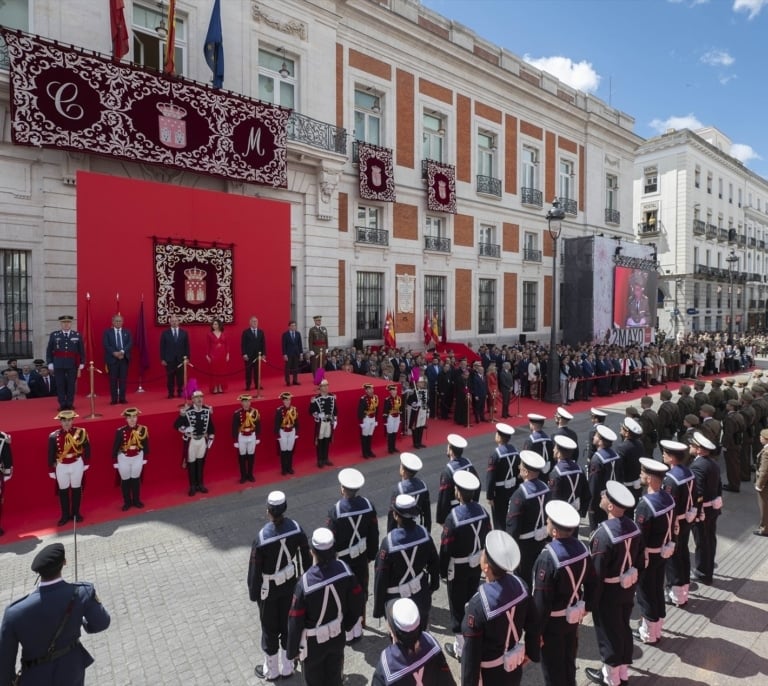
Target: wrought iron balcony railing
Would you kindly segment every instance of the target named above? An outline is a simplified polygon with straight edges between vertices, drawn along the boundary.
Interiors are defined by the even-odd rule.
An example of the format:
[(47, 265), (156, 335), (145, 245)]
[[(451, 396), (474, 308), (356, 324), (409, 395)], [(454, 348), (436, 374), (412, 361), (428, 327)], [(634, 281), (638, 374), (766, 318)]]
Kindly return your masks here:
[(543, 195), (541, 191), (533, 188), (525, 187), (521, 187), (521, 203), (525, 205), (536, 206), (534, 207), (542, 208), (543, 204)]
[(424, 242), (425, 250), (448, 253), (451, 253), (451, 241), (448, 237), (432, 236), (424, 236)]
[(659, 232), (658, 224), (654, 221), (655, 222), (646, 222), (638, 224), (638, 229), (639, 233), (645, 236), (658, 234)]
[(723, 228), (719, 228), (718, 233), (718, 241), (726, 241), (727, 243), (728, 237), (728, 230)]
[(524, 261), (533, 262), (542, 262), (542, 250), (526, 248), (524, 250), (523, 257)]
[(385, 246), (389, 245), (389, 230), (373, 228), (362, 226), (356, 226), (356, 242), (370, 245)]
[(609, 208), (605, 208), (605, 222), (611, 224), (620, 225), (620, 211), (613, 209)]
[(567, 198), (560, 198), (559, 200), (566, 214), (577, 215), (578, 211), (578, 204), (576, 200)]
[(476, 175), (476, 192), (500, 198), (502, 197), (502, 189), (501, 180), (490, 176), (480, 175)]
[(710, 239), (715, 239), (717, 236), (718, 230), (716, 225), (712, 224), (707, 224), (706, 229), (706, 237)]
[(706, 231), (706, 224), (703, 220), (695, 219), (693, 222), (693, 231), (694, 235), (704, 235)]
[(479, 243), (479, 256), (498, 258), (501, 256), (501, 250), (500, 245), (496, 244), (488, 243)]
[(289, 140), (306, 144), (320, 149), (345, 155), (347, 151), (347, 136), (346, 129), (324, 122), (312, 118), (294, 111), (290, 116), (287, 123), (287, 136)]

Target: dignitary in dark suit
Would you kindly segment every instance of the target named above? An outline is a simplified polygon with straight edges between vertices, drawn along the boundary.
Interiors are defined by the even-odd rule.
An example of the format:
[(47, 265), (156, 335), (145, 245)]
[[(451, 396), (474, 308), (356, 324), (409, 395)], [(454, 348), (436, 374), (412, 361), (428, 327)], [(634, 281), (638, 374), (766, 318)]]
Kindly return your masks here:
[[(13, 467), (13, 463), (11, 445), (11, 435), (0, 430), (0, 524), (2, 520), (3, 503), (5, 488), (5, 483), (12, 477)], [(0, 527), (0, 537), (5, 532)]]
[[(241, 336), (241, 354), (244, 362), (245, 376), (245, 391), (250, 390), (252, 384), (257, 390), (262, 388), (260, 377), (260, 363), (266, 362), (266, 347), (265, 336), (263, 330), (258, 328), (258, 318), (255, 316), (251, 316), (249, 322), (249, 328), (244, 329)], [(261, 360), (258, 359), (261, 354)]]
[(130, 332), (123, 327), (123, 318), (119, 313), (112, 317), (112, 326), (104, 332), (102, 340), (110, 384), (111, 404), (126, 403), (126, 388), (127, 376), (133, 341)]
[(45, 547), (34, 558), (31, 567), (32, 571), (40, 575), (40, 586), (27, 596), (11, 604), (6, 610), (0, 628), (0, 684), (13, 684), (19, 644), (22, 648), (20, 685), (29, 686), (81, 686), (84, 682), (86, 668), (95, 661), (80, 642), (81, 628), (87, 633), (96, 633), (106, 630), (110, 624), (110, 616), (101, 603), (91, 583), (83, 582), (71, 584), (63, 580), (61, 573), (66, 562), (64, 546), (60, 542)]
[(204, 467), (207, 454), (213, 442), (215, 431), (212, 416), (213, 410), (210, 406), (204, 405), (204, 393), (198, 390), (192, 393), (192, 405), (183, 405), (180, 410), (180, 416), (175, 420), (174, 427), (183, 434), (182, 467), (187, 469), (189, 485), (188, 496), (193, 496), (197, 493), (209, 493), (204, 484)]
[(161, 364), (165, 367), (166, 371), (168, 398), (174, 398), (174, 386), (178, 397), (182, 397), (184, 381), (184, 359), (190, 357), (190, 347), (188, 333), (179, 327), (179, 317), (172, 314), (169, 318), (169, 327), (162, 332), (160, 339), (160, 352)]
[(301, 335), (297, 330), (297, 325), (295, 321), (289, 321), (289, 328), (282, 336), (282, 352), (285, 365), (284, 368), (284, 376), (286, 385), (299, 385), (298, 378), (300, 359), (303, 353), (303, 349)]
[(233, 412), (231, 432), (235, 447), (238, 453), (238, 460), (240, 471), (240, 479), (239, 483), (254, 482), (255, 478), (253, 474), (256, 445), (260, 442), (261, 420), (259, 411), (251, 406), (252, 395), (243, 394), (238, 397), (241, 403), (241, 407)]
[(48, 442), (48, 465), (49, 477), (56, 480), (61, 508), (61, 516), (57, 526), (62, 526), (72, 519), (82, 523), (83, 518), (80, 512), (83, 476), (88, 467), (90, 456), (90, 445), (87, 430), (73, 426), (73, 419), (79, 416), (72, 410), (59, 411), (56, 417), (61, 423), (61, 428), (51, 433)]
[(144, 506), (140, 499), (141, 476), (144, 465), (149, 454), (149, 437), (147, 427), (138, 423), (138, 416), (141, 412), (136, 408), (127, 408), (122, 414), (127, 422), (116, 430), (112, 453), (114, 466), (118, 471), (121, 481), (121, 486), (124, 503), (121, 510), (126, 511), (131, 507), (143, 508)]
[(58, 395), (55, 379), (46, 366), (42, 366), (38, 373), (38, 379), (36, 379), (33, 386), (30, 386), (31, 393), (31, 397), (35, 398), (44, 397), (53, 397)]
[(53, 373), (55, 379), (60, 411), (74, 408), (74, 402), (76, 381), (84, 365), (85, 352), (82, 338), (78, 332), (71, 329), (73, 317), (69, 315), (63, 315), (58, 318), (61, 323), (61, 329), (50, 334), (46, 354), (46, 360), (49, 371)]

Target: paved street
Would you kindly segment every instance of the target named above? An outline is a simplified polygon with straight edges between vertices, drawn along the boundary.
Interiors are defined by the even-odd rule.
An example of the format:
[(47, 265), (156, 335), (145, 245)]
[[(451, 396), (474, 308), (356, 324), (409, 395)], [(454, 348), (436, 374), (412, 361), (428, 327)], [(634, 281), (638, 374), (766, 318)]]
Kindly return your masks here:
[[(78, 535), (78, 577), (92, 581), (114, 620), (108, 632), (83, 638), (97, 663), (88, 670), (87, 684), (103, 686), (205, 686), (209, 684), (251, 685), (261, 683), (253, 674), (253, 666), (262, 659), (256, 606), (249, 601), (245, 582), (251, 540), (263, 522), (267, 491), (281, 486), (288, 494), (288, 515), (298, 520), (307, 532), (324, 523), (326, 511), (338, 497), (336, 471), (323, 471), (314, 476), (256, 488), (228, 496), (200, 500), (174, 509), (144, 512), (134, 519), (86, 527)], [(740, 494), (726, 493), (724, 513), (719, 522), (718, 566), (713, 587), (691, 585), (691, 599), (686, 609), (669, 608), (662, 642), (656, 647), (636, 648), (631, 683), (637, 685), (667, 684), (678, 686), (742, 684), (764, 684), (768, 670), (768, 642), (764, 641), (768, 618), (768, 539), (752, 536), (758, 514), (754, 489), (746, 483)], [(2, 606), (31, 590), (35, 577), (29, 569), (33, 553), (45, 542), (32, 540), (2, 548), (0, 602)], [(385, 645), (384, 627), (372, 617), (368, 604), (369, 627), (362, 641), (346, 653), (345, 672), (349, 686), (367, 685), (381, 650)], [(398, 477), (396, 456), (367, 461), (358, 466), (368, 479), (362, 493), (372, 499), (381, 514), (385, 514), (390, 492)], [(429, 448), (419, 452), (426, 465), (421, 475), (435, 494), (445, 451), (432, 431)], [(582, 669), (600, 662), (589, 617), (580, 632), (579, 685), (588, 683)], [(481, 473), (494, 444), (491, 424), (485, 437), (471, 439), (467, 453)], [(446, 591), (442, 587), (435, 596), (431, 630), (443, 640), (448, 640)], [(71, 534), (55, 537), (66, 544), (69, 562), (64, 576), (74, 579), (74, 551)], [(539, 666), (528, 666), (522, 683), (543, 684)], [(579, 415), (571, 424), (584, 444), (589, 418)], [(606, 423), (616, 429), (623, 415), (623, 405), (618, 404)], [(287, 685), (304, 683), (299, 675), (283, 682)], [(526, 434), (519, 432), (512, 440), (519, 446)], [(382, 536), (385, 530), (385, 517), (379, 517)], [(437, 525), (431, 533), (439, 538)], [(451, 666), (457, 676), (457, 662)]]

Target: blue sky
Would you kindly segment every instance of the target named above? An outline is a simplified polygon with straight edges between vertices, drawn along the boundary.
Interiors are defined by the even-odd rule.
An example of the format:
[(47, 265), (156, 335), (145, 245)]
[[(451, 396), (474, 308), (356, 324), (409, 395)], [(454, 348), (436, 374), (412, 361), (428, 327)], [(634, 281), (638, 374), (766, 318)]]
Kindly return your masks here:
[(735, 144), (730, 153), (768, 180), (768, 134), (766, 130), (766, 110), (768, 103), (765, 75), (768, 64), (768, 0), (421, 0), (425, 6), (472, 29), (482, 37), (506, 49), (578, 89), (589, 92), (635, 118), (635, 132), (646, 139), (671, 128), (717, 127)]

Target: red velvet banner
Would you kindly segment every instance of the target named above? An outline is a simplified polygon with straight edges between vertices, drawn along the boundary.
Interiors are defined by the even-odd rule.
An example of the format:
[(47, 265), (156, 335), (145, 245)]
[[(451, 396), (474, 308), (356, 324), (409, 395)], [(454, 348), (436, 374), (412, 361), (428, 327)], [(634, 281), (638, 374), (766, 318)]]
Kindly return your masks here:
[(123, 65), (101, 56), (0, 27), (7, 45), (11, 75), (12, 139), (17, 144), (86, 152), (276, 187), (286, 187), (286, 126), (290, 111), (265, 103), (226, 93), (184, 80), (160, 75), (134, 65)]
[(367, 143), (359, 142), (358, 147), (360, 192), (361, 199), (395, 202), (396, 196), (393, 168), (393, 155), (391, 149), (378, 147)]
[(446, 212), (455, 214), (457, 212), (456, 205), (455, 172), (455, 167), (430, 160), (427, 160), (427, 185), (428, 189), (427, 208), (430, 211)]

